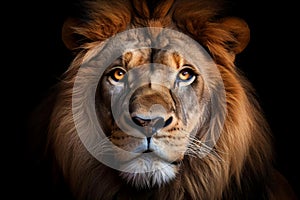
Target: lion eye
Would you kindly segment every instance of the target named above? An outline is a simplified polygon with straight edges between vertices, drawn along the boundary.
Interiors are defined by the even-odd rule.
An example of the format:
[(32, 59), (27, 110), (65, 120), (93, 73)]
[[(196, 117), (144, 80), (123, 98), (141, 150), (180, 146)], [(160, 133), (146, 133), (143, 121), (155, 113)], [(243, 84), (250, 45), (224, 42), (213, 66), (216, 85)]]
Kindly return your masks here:
[(186, 69), (182, 69), (179, 73), (178, 76), (179, 80), (184, 81), (188, 81), (192, 79), (195, 75), (192, 69), (188, 68), (184, 68)]
[(125, 76), (126, 72), (124, 69), (118, 68), (113, 69), (110, 73), (110, 76), (109, 76), (113, 81), (118, 82), (122, 80)]

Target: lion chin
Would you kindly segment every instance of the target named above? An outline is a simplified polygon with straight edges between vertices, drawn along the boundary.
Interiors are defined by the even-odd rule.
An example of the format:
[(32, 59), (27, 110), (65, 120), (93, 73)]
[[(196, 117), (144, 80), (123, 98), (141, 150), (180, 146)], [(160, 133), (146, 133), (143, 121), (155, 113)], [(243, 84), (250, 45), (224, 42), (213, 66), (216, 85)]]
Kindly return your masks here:
[(157, 186), (159, 187), (166, 183), (175, 178), (178, 169), (177, 165), (169, 163), (153, 155), (148, 155), (152, 153), (145, 153), (137, 158), (123, 164), (122, 163), (120, 176), (126, 181), (133, 186), (137, 188), (149, 188)]

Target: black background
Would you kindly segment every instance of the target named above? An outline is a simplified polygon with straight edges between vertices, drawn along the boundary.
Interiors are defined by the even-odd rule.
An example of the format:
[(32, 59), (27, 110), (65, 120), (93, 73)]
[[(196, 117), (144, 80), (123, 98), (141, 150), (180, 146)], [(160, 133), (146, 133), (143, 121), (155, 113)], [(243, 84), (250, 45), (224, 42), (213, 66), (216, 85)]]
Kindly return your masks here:
[[(74, 0), (56, 1), (33, 1), (13, 2), (9, 5), (2, 6), (2, 11), (7, 13), (2, 18), (2, 38), (4, 54), (2, 67), (3, 107), (5, 118), (2, 145), (3, 149), (2, 154), (4, 158), (1, 163), (4, 168), (3, 175), (7, 178), (5, 190), (13, 197), (29, 197), (36, 193), (42, 192), (39, 187), (39, 183), (33, 183), (36, 175), (28, 168), (28, 160), (22, 158), (26, 141), (26, 126), (29, 115), (47, 93), (48, 89), (57, 82), (60, 76), (67, 68), (72, 58), (72, 54), (64, 46), (61, 40), (61, 28), (64, 20), (70, 13)], [(255, 88), (261, 105), (272, 130), (275, 140), (275, 148), (276, 167), (288, 180), (299, 195), (300, 189), (299, 162), (299, 148), (300, 144), (298, 140), (300, 119), (299, 114), (299, 80), (298, 76), (299, 60), (299, 35), (298, 28), (299, 24), (295, 3), (285, 1), (231, 0), (229, 5), (231, 14), (245, 19), (251, 30), (251, 39), (247, 49), (237, 56), (236, 64), (243, 71)]]

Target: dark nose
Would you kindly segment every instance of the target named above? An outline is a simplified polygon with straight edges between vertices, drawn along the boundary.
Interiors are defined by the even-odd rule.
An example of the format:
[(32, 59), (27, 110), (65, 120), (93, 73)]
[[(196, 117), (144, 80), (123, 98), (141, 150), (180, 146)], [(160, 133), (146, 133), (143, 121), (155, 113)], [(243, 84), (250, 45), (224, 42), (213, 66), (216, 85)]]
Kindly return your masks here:
[(135, 116), (136, 117), (132, 117), (133, 122), (137, 125), (142, 128), (143, 132), (149, 137), (156, 133), (158, 130), (169, 125), (172, 121), (172, 117), (169, 118), (165, 121), (163, 117), (157, 117), (150, 119), (148, 117), (148, 119)]

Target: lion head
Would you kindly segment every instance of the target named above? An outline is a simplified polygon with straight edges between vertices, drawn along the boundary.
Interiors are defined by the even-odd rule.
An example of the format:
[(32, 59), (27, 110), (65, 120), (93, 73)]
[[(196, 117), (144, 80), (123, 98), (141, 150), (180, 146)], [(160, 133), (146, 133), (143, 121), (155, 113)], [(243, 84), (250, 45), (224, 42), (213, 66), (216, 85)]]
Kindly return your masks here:
[(235, 56), (248, 45), (250, 32), (249, 28), (243, 20), (235, 17), (221, 17), (220, 13), (222, 6), (219, 1), (199, 0), (186, 0), (148, 1), (126, 0), (106, 1), (85, 1), (84, 6), (85, 13), (81, 19), (69, 18), (63, 26), (63, 40), (68, 48), (76, 52), (76, 56), (57, 87), (54, 107), (51, 113), (47, 141), (47, 149), (75, 198), (82, 199), (229, 199), (238, 198), (244, 199), (273, 197), (272, 192), (271, 147), (267, 124), (254, 97), (252, 87), (235, 66)]

